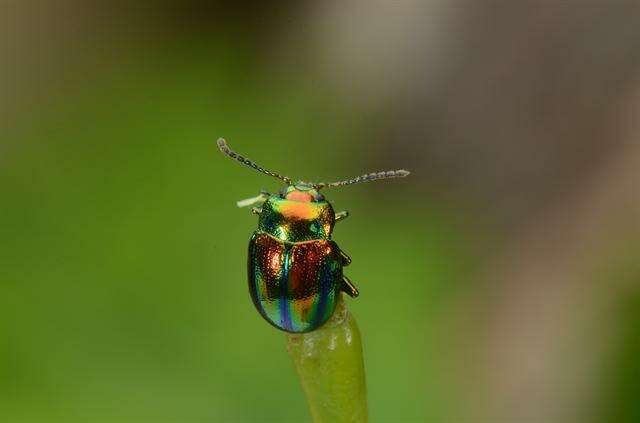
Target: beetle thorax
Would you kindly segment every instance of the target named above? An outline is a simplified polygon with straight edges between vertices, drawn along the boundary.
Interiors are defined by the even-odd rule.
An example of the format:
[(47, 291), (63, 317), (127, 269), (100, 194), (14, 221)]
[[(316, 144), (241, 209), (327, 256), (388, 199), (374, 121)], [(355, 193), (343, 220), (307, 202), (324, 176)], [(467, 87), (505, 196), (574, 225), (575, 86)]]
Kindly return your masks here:
[(259, 229), (264, 231), (281, 240), (292, 242), (300, 242), (318, 239), (326, 239), (330, 238), (335, 219), (335, 214), (332, 207), (316, 189), (296, 186), (289, 186), (278, 196), (270, 196), (263, 205), (259, 220)]

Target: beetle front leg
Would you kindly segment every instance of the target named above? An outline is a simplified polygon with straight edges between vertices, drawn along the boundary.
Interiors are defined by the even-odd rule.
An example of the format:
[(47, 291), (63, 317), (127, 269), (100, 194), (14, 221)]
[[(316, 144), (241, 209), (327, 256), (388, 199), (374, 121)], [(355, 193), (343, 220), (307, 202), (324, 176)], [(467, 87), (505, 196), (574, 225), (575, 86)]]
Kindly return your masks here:
[(342, 211), (335, 214), (335, 222), (338, 222), (345, 219), (345, 218), (349, 216), (349, 212), (345, 210), (346, 211)]
[(343, 275), (342, 283), (341, 286), (341, 290), (346, 293), (351, 297), (354, 298), (358, 297), (359, 293), (358, 289), (355, 286), (349, 278)]
[(262, 205), (270, 196), (270, 194), (269, 193), (265, 191), (261, 191), (259, 195), (255, 197), (252, 197), (247, 199), (241, 200), (236, 203), (239, 208), (250, 206), (258, 205)]

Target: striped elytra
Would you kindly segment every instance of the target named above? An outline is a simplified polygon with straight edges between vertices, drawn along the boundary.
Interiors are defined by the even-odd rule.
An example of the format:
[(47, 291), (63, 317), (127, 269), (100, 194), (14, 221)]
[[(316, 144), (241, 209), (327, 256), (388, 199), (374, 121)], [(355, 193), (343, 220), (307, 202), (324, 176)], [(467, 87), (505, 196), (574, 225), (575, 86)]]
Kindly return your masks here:
[(248, 255), (248, 274), (249, 290), (254, 304), (262, 316), (274, 326), (288, 332), (306, 332), (316, 329), (326, 322), (333, 313), (339, 295), (342, 278), (342, 263), (339, 249), (333, 241), (325, 239), (302, 242), (289, 242), (278, 239), (262, 231), (256, 231), (250, 241)]

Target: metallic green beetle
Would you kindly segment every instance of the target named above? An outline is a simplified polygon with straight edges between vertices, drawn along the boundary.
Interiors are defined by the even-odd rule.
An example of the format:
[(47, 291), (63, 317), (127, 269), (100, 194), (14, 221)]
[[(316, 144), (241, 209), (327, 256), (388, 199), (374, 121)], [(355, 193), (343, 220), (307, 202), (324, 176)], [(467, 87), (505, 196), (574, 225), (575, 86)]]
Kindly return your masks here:
[(254, 206), (252, 212), (259, 215), (258, 229), (254, 232), (249, 243), (248, 258), (248, 277), (250, 294), (256, 308), (266, 321), (281, 330), (297, 333), (312, 331), (326, 322), (333, 313), (341, 291), (345, 292), (352, 297), (358, 297), (359, 291), (343, 273), (343, 267), (351, 263), (351, 259), (331, 239), (334, 224), (348, 216), (346, 211), (335, 213), (331, 205), (319, 191), (324, 188), (334, 187), (372, 181), (374, 180), (407, 176), (409, 171), (399, 170), (371, 173), (347, 180), (329, 183), (293, 182), (290, 178), (265, 169), (230, 149), (224, 139), (218, 139), (217, 144), (222, 153), (258, 171), (284, 181), (286, 185), (277, 196), (263, 191), (256, 197), (237, 202), (239, 207)]

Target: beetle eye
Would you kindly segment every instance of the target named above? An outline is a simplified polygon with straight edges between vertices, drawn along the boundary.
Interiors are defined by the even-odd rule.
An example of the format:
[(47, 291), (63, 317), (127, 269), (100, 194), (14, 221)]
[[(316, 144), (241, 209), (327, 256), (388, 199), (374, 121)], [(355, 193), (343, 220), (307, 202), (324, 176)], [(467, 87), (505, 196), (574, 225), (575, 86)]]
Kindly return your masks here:
[(324, 201), (325, 199), (325, 198), (322, 194), (318, 194), (316, 197), (316, 201)]

